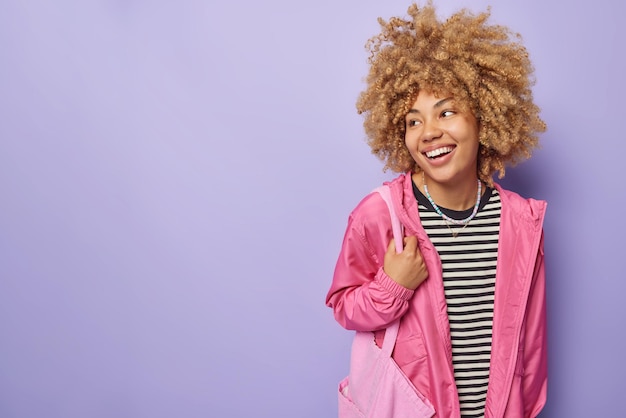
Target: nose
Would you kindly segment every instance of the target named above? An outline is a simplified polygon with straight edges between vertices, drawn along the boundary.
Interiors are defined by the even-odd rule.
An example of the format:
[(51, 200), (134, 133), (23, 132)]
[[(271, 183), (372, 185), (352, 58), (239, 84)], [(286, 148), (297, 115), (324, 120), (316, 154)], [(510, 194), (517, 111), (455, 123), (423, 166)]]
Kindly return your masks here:
[(437, 119), (431, 119), (429, 118), (423, 122), (424, 124), (422, 134), (422, 141), (429, 142), (442, 136), (443, 133)]

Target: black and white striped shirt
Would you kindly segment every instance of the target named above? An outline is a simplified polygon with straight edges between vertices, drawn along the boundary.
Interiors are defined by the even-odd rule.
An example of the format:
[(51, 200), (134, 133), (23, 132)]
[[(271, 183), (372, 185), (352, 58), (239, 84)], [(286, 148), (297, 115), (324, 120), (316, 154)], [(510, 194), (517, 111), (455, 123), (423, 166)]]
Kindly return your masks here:
[[(489, 367), (491, 350), (496, 268), (501, 206), (500, 197), (496, 189), (488, 188), (483, 195), (476, 216), (464, 227), (447, 223), (434, 209), (426, 197), (414, 185), (414, 191), (419, 205), (420, 219), (425, 230), (440, 256), (443, 270), (443, 283), (450, 326), (454, 374), (459, 395), (462, 418), (483, 417), (489, 377)], [(466, 211), (455, 211), (439, 208), (447, 215), (454, 219), (464, 219), (472, 213), (473, 208)]]

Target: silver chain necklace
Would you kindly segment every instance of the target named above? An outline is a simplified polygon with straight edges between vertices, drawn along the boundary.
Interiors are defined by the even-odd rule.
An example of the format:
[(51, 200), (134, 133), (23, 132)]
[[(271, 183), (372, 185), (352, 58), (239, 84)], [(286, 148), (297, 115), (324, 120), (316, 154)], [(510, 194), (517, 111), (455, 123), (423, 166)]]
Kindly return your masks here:
[[(446, 224), (454, 239), (458, 236), (458, 235), (469, 223), (477, 214), (480, 202), (482, 190), (482, 184), (479, 178), (477, 181), (477, 195), (476, 202), (474, 206), (472, 214), (466, 218), (461, 220), (454, 219), (444, 214), (432, 198), (428, 190), (427, 183), (426, 185), (424, 171), (422, 171), (423, 188), (424, 188), (425, 195), (433, 207), (437, 214), (438, 214), (442, 217)], [(450, 223), (458, 226), (463, 225), (461, 229), (455, 232), (451, 230)]]

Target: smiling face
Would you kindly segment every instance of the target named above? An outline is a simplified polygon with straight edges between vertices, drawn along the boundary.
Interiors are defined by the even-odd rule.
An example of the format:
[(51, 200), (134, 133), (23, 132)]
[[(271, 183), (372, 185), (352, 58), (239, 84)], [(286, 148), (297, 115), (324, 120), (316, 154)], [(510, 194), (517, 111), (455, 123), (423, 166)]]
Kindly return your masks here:
[(455, 189), (466, 187), (472, 190), (476, 189), (478, 151), (479, 147), (478, 130), (478, 122), (471, 112), (456, 103), (453, 97), (444, 95), (440, 97), (425, 91), (420, 91), (419, 95), (407, 114), (405, 120), (406, 126), (405, 143), (411, 155), (427, 178), (429, 188), (433, 188), (430, 184), (439, 189)]

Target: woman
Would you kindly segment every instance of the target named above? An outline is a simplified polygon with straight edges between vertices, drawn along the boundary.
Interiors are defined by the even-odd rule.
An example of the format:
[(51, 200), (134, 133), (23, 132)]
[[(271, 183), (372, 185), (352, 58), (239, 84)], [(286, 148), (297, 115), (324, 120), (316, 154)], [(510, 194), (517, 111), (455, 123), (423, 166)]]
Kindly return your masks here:
[(532, 68), (527, 52), (505, 27), (487, 24), (489, 13), (473, 15), (464, 9), (443, 22), (439, 21), (431, 4), (422, 8), (411, 5), (408, 19), (393, 18), (387, 22), (379, 19), (383, 31), (367, 43), (371, 53), (367, 87), (357, 102), (358, 111), (366, 116), (364, 125), (372, 151), (385, 162), (385, 167), (403, 174), (388, 183), (397, 215), (404, 227), (404, 250), (395, 252), (387, 207), (377, 192), (366, 196), (352, 212), (326, 302), (341, 325), (350, 330), (374, 332), (377, 345), (381, 346), (387, 326), (401, 319), (393, 358), (423, 397), (432, 403), (437, 417), (536, 417), (545, 404), (547, 387), (543, 229), (545, 202), (524, 198), (493, 183), (493, 173), (505, 174), (505, 166), (529, 157), (545, 127), (531, 96)]

